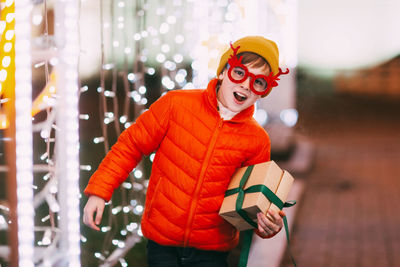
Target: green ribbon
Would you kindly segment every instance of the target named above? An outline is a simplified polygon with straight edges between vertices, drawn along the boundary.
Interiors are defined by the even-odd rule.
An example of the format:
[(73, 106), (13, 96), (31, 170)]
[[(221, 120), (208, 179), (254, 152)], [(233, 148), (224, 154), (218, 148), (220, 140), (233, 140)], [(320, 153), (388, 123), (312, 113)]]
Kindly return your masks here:
[[(235, 207), (237, 213), (248, 223), (255, 228), (259, 226), (248, 216), (247, 212), (242, 209), (245, 194), (250, 193), (256, 193), (261, 192), (270, 202), (274, 204), (280, 209), (286, 207), (290, 207), (296, 204), (296, 201), (289, 201), (284, 203), (266, 186), (262, 184), (256, 185), (251, 186), (246, 189), (244, 187), (255, 165), (250, 165), (252, 166), (248, 166), (239, 183), (239, 187), (232, 189), (226, 190), (225, 197), (236, 194), (238, 194)], [(250, 248), (252, 240), (253, 230), (252, 229), (244, 231), (243, 236), (243, 245), (239, 261), (238, 267), (246, 267)], [(286, 232), (286, 238), (289, 246), (289, 229), (286, 217), (286, 215), (283, 219), (284, 225)], [(289, 249), (289, 252), (294, 266), (297, 266), (291, 253)]]

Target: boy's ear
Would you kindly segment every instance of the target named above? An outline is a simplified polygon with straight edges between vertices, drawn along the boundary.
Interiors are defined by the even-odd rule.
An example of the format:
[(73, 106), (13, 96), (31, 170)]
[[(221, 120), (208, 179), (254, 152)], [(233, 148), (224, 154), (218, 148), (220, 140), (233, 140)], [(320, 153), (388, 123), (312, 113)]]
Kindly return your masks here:
[(227, 70), (225, 69), (224, 68), (218, 76), (218, 79), (221, 80), (222, 80), (224, 76), (224, 72)]

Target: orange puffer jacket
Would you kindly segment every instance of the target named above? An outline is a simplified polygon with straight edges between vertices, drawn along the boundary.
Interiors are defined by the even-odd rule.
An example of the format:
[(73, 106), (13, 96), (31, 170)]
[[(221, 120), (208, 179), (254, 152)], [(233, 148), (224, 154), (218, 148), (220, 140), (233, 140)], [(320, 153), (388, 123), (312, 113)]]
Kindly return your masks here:
[(224, 121), (220, 116), (217, 109), (216, 90), (217, 79), (213, 79), (206, 90), (181, 90), (169, 92), (154, 103), (128, 129), (124, 131), (91, 178), (85, 191), (87, 195), (97, 195), (108, 201), (111, 197), (114, 190), (125, 180), (129, 173), (145, 155), (157, 150), (152, 167), (152, 171), (147, 190), (145, 210), (142, 219), (142, 231), (145, 237), (163, 245), (194, 247), (200, 249), (226, 251), (236, 246), (238, 242), (238, 233), (233, 226), (220, 217), (218, 213), (231, 177), (237, 168), (270, 160), (270, 142), (267, 133), (253, 118), (254, 107), (252, 106), (236, 115), (232, 120)]

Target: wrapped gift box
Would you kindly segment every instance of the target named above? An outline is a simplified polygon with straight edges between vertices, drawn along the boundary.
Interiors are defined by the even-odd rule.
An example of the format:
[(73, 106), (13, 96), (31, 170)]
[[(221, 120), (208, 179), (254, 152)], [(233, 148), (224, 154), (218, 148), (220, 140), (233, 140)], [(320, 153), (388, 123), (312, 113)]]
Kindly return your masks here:
[(248, 167), (244, 167), (237, 170), (233, 176), (228, 188), (227, 195), (230, 190), (231, 195), (226, 196), (222, 204), (219, 214), (226, 220), (236, 227), (240, 232), (254, 227), (249, 223), (238, 213), (237, 208), (238, 192), (232, 194), (232, 192), (238, 191), (241, 182), (241, 180), (244, 192), (241, 208), (254, 223), (257, 224), (257, 213), (261, 212), (270, 216), (266, 212), (270, 209), (276, 211), (281, 210), (274, 204), (261, 192), (247, 192), (245, 191), (251, 187), (256, 188), (257, 185), (264, 185), (284, 203), (286, 199), (294, 180), (292, 176), (287, 171), (283, 170), (273, 161), (269, 161), (251, 166), (252, 170), (245, 183), (243, 178)]

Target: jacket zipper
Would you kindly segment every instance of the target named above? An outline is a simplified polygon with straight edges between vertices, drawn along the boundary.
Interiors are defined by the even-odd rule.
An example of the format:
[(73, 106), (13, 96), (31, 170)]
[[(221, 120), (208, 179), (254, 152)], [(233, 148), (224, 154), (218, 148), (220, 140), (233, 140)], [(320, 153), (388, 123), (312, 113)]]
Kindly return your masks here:
[(221, 129), (223, 125), (223, 120), (224, 119), (220, 118), (216, 129), (214, 132), (208, 148), (204, 162), (199, 176), (199, 180), (197, 182), (194, 194), (192, 203), (190, 207), (188, 221), (185, 232), (184, 239), (184, 246), (188, 246), (189, 240), (190, 230), (191, 232), (194, 217), (195, 209), (196, 209), (200, 191), (201, 188), (203, 183), (204, 177), (210, 161), (211, 160), (211, 156), (215, 146), (217, 138)]

